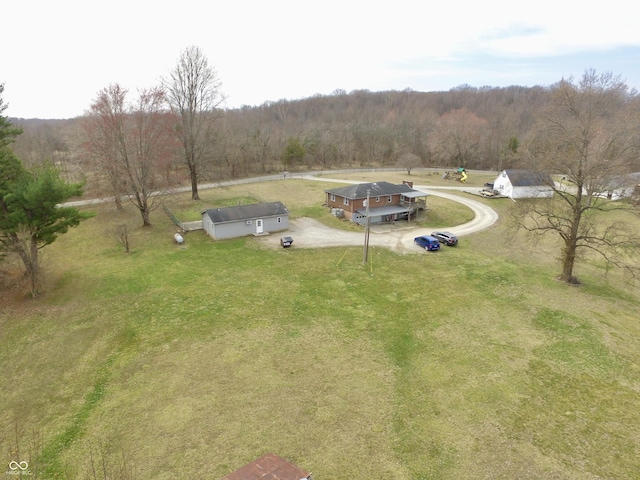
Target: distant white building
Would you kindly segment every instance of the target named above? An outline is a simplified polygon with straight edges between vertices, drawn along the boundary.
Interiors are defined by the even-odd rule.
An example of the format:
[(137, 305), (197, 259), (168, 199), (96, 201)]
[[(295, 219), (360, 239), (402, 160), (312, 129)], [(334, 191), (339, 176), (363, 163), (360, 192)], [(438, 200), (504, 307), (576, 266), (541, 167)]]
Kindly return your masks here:
[(513, 199), (520, 198), (548, 198), (553, 196), (553, 180), (550, 175), (528, 170), (520, 170), (508, 169), (501, 172), (494, 182), (493, 189), (497, 191), (502, 195)]
[(640, 172), (636, 172), (625, 175), (616, 176), (609, 182), (606, 192), (602, 192), (599, 196), (605, 197), (613, 200), (617, 200), (632, 196), (640, 191)]

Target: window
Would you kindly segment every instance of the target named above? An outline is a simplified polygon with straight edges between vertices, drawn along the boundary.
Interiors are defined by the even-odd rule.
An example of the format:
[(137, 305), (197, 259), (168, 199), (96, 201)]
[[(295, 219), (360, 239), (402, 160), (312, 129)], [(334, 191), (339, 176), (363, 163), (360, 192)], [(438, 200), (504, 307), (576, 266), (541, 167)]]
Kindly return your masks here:
[(392, 201), (392, 195), (389, 195), (388, 200), (389, 203), (393, 202)]
[(333, 201), (337, 200), (336, 199), (336, 198), (335, 194), (331, 194), (330, 196), (330, 200)]
[(375, 199), (375, 202), (378, 203), (380, 202), (380, 198), (378, 195)]
[(277, 217), (277, 223), (282, 223), (282, 219), (281, 217)]
[(349, 203), (349, 199), (345, 197), (344, 197), (343, 201), (344, 205), (347, 205), (348, 207)]
[(247, 220), (246, 223), (248, 225), (252, 224), (252, 221), (251, 220)]

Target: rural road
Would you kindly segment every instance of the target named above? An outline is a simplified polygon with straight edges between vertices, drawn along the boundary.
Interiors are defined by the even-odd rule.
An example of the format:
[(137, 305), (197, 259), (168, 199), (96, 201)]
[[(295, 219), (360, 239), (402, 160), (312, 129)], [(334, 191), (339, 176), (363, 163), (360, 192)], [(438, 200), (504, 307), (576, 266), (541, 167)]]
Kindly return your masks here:
[[(261, 242), (270, 246), (279, 247), (280, 236), (291, 236), (294, 240), (294, 247), (312, 247), (355, 246), (364, 244), (364, 234), (359, 232), (348, 232), (328, 227), (311, 218), (301, 218), (289, 221), (289, 231), (257, 238)], [(449, 231), (457, 235), (462, 236), (488, 228), (498, 220), (498, 214), (491, 208), (478, 201), (449, 193), (444, 190), (469, 191), (469, 187), (448, 187), (436, 188), (416, 185), (412, 188), (437, 196), (461, 203), (471, 209), (474, 213), (474, 218), (465, 224), (439, 229)], [(418, 235), (430, 234), (433, 229), (417, 228), (410, 224), (400, 222), (393, 225), (371, 225), (369, 245), (389, 248), (399, 253), (406, 253), (417, 250), (412, 239)], [(309, 175), (303, 179), (339, 183), (360, 183), (362, 182), (328, 178), (322, 178)]]

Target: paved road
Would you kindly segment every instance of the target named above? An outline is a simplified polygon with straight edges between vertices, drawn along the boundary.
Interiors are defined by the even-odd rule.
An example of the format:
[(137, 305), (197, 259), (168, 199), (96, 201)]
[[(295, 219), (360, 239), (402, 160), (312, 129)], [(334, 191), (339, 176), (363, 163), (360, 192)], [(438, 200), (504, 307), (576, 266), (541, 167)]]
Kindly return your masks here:
[[(328, 227), (314, 219), (306, 218), (301, 218), (289, 221), (289, 231), (285, 234), (294, 238), (294, 247), (310, 247), (349, 246), (364, 245), (364, 232), (348, 232)], [(473, 211), (475, 215), (471, 221), (461, 225), (442, 228), (462, 237), (462, 236), (488, 228), (498, 220), (498, 213), (487, 205), (472, 199), (448, 193), (444, 190), (469, 190), (469, 187), (446, 187), (438, 188), (414, 185), (414, 189), (462, 203)], [(402, 254), (417, 250), (412, 241), (414, 237), (425, 234), (429, 234), (434, 229), (416, 228), (411, 223), (399, 222), (393, 225), (373, 225), (370, 232), (369, 245), (387, 247)], [(258, 238), (259, 241), (278, 248), (280, 237), (285, 235), (284, 231), (281, 235), (275, 234)], [(309, 175), (304, 179), (340, 183), (362, 183), (359, 181), (351, 181), (313, 176)]]

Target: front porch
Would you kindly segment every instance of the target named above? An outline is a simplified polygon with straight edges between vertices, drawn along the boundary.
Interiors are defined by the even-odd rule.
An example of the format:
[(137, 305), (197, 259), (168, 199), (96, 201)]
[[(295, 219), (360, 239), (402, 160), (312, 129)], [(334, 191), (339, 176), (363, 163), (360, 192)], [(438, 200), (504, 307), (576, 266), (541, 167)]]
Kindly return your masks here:
[[(369, 209), (370, 224), (392, 223), (398, 221), (409, 221), (415, 218), (419, 211), (426, 211), (426, 202), (412, 202), (409, 204), (405, 204), (382, 207), (374, 208)], [(352, 221), (361, 225), (366, 225), (367, 213), (366, 209), (357, 209), (352, 218)]]

